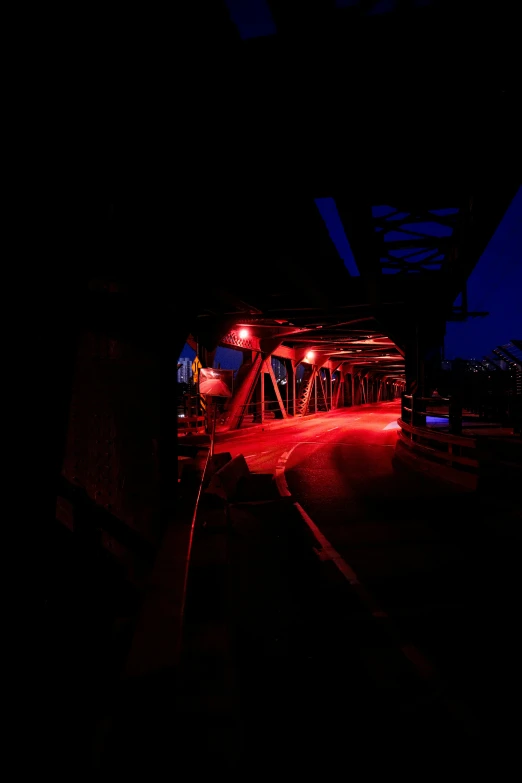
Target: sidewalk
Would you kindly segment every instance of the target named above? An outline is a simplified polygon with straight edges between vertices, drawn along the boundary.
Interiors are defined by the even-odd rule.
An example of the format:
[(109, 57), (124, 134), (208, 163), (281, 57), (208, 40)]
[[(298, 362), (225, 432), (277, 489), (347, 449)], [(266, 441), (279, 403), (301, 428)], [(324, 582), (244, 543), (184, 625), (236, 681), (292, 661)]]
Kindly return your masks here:
[(410, 758), (431, 752), (449, 759), (474, 738), (474, 727), (452, 712), (438, 691), (420, 680), (385, 628), (370, 614), (332, 563), (320, 560), (313, 548), (317, 545), (290, 500), (280, 498), (265, 504), (231, 506), (229, 527), (217, 507), (213, 504), (202, 507), (191, 563), (179, 697), (180, 719), (185, 728), (185, 746), (193, 764), (191, 771), (204, 774), (221, 770), (250, 776), (275, 774), (322, 774), (343, 773), (357, 761), (364, 761), (368, 770), (377, 763), (376, 748), (389, 760), (401, 758), (406, 741)]

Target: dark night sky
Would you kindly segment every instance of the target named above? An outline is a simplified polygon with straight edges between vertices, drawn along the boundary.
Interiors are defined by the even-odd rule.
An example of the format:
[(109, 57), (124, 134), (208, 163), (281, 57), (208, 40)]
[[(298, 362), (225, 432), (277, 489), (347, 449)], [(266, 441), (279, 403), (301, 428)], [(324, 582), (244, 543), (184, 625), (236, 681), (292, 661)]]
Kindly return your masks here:
[[(238, 369), (242, 361), (242, 353), (238, 350), (221, 347), (218, 348), (216, 352), (215, 364), (216, 368), (219, 363), (222, 369)], [(183, 357), (188, 357), (192, 360), (195, 356), (194, 350), (186, 343), (181, 355)]]

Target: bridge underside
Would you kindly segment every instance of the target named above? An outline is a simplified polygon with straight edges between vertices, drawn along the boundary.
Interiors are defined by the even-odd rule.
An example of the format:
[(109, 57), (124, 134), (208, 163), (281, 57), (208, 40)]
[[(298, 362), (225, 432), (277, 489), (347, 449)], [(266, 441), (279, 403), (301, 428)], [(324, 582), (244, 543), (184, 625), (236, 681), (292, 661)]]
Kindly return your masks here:
[[(331, 374), (353, 366), (381, 378), (405, 376), (407, 388), (423, 391), (425, 365), (440, 347), (447, 319), (467, 317), (466, 296), (457, 311), (453, 304), (503, 216), (521, 180), (516, 24), (504, 2), (460, 10), (452, 3), (394, 3), (390, 13), (373, 15), (371, 2), (347, 8), (317, 0), (306, 10), (293, 4), (269, 0), (275, 34), (243, 39), (224, 3), (181, 4), (174, 29), (154, 19), (154, 47), (146, 43), (142, 20), (127, 36), (103, 35), (96, 62), (91, 57), (73, 89), (82, 102), (81, 140), (49, 132), (38, 208), (32, 211), (33, 258), (52, 258), (33, 269), (25, 304), (38, 326), (37, 376), (51, 379), (27, 407), (31, 410), (30, 440), (47, 446), (41, 462), (61, 466), (75, 364), (87, 361), (79, 349), (87, 333), (93, 369), (118, 375), (125, 404), (135, 395), (135, 408), (161, 411), (143, 429), (163, 448), (160, 473), (169, 476), (178, 424), (170, 406), (176, 392), (176, 361), (190, 333), (210, 353), (244, 324), (258, 343), (263, 362), (276, 351), (295, 367), (310, 349)], [(100, 397), (98, 419), (111, 420), (119, 401)], [(33, 388), (33, 367), (26, 388)], [(151, 55), (145, 63), (138, 50)]]
[[(216, 280), (212, 269), (202, 279), (202, 290), (213, 279), (212, 294), (201, 298), (190, 322), (192, 342), (202, 347), (204, 364), (214, 353), (217, 344), (241, 349), (246, 363), (251, 362), (251, 373), (242, 372), (233, 402), (227, 405), (230, 426), (240, 426), (246, 408), (264, 393), (264, 371), (253, 355), (265, 363), (272, 355), (286, 361), (290, 395), (286, 401), (279, 399), (274, 378), (277, 415), (298, 415), (318, 409), (295, 388), (297, 366), (304, 364), (315, 366), (308, 389), (324, 396), (324, 408), (356, 401), (355, 378), (362, 386), (356, 400), (378, 400), (406, 389), (420, 395), (428, 393), (430, 362), (438, 363), (447, 321), (483, 315), (467, 309), (466, 282), (517, 190), (511, 179), (492, 185), (442, 186), (436, 182), (409, 183), (405, 193), (403, 180), (372, 188), (363, 186), (357, 194), (346, 189), (336, 197), (299, 199), (301, 214), (297, 215), (287, 206), (260, 213), (258, 205), (241, 213), (241, 230), (251, 229), (251, 240), (244, 238), (245, 268), (240, 272), (231, 259), (221, 267), (223, 274)], [(364, 392), (364, 382), (377, 382), (378, 392)], [(349, 395), (343, 385), (348, 374), (352, 385)], [(332, 384), (335, 379), (344, 392), (334, 394)], [(286, 224), (291, 213), (296, 223)]]
[[(247, 38), (225, 3), (181, 4), (177, 22), (185, 43), (179, 73), (171, 56), (175, 47), (170, 32), (158, 33), (150, 66), (155, 78), (145, 79), (141, 62), (131, 63), (118, 85), (118, 100), (104, 82), (112, 59), (91, 72), (98, 88), (93, 108), (102, 100), (110, 139), (94, 130), (82, 171), (88, 184), (70, 206), (72, 237), (81, 230), (82, 260), (71, 274), (83, 284), (112, 293), (112, 328), (145, 335), (158, 326), (198, 334), (216, 344), (238, 318), (252, 316), (298, 326), (335, 324), (365, 318), (403, 349), (417, 320), (442, 324), (453, 312), (453, 304), (517, 190), (521, 176), (518, 110), (521, 86), (515, 76), (518, 48), (508, 3), (461, 8), (450, 2), (388, 2), (383, 14), (374, 2), (338, 3), (317, 0), (307, 5), (268, 0), (273, 27)], [(111, 320), (96, 301), (94, 318)]]
[[(219, 345), (236, 349), (242, 353), (243, 361), (235, 379), (233, 397), (224, 404), (223, 415), (229, 428), (235, 428), (253, 420), (263, 422), (266, 417), (284, 418), (329, 410), (345, 405), (381, 401), (395, 397), (404, 389), (404, 359), (399, 348), (385, 335), (377, 331), (377, 326), (371, 317), (340, 321), (341, 314), (323, 314), (319, 319), (316, 311), (314, 324), (306, 323), (312, 319), (304, 314), (291, 321), (248, 316), (235, 323), (220, 339)], [(204, 364), (211, 364), (215, 351), (207, 351), (192, 335), (187, 339), (193, 349), (198, 349)], [(274, 366), (272, 358), (279, 360)]]
[[(304, 364), (318, 404), (343, 404), (387, 383), (423, 389), (425, 368), (440, 345), (447, 319), (466, 316), (466, 300), (456, 312), (454, 302), (501, 220), (521, 180), (520, 149), (517, 3), (395, 2), (390, 14), (372, 15), (373, 2), (343, 8), (337, 2), (268, 0), (276, 33), (243, 40), (223, 1), (172, 3), (164, 20), (156, 8), (149, 28), (145, 8), (103, 14), (69, 8), (67, 35), (51, 15), (39, 16), (37, 35), (23, 28), (28, 45), (13, 68), (28, 78), (15, 109), (22, 153), (16, 157), (17, 188), (10, 200), (21, 217), (14, 265), (25, 279), (7, 290), (21, 292), (16, 330), (26, 327), (19, 353), (24, 369), (13, 374), (17, 397), (26, 392), (20, 417), (24, 473), (21, 562), (15, 592), (21, 592), (24, 672), (36, 716), (32, 740), (48, 733), (48, 757), (56, 768), (56, 736), (60, 736), (60, 762), (75, 765), (103, 740), (77, 742), (88, 721), (83, 701), (93, 691), (92, 723), (102, 724), (112, 708), (134, 610), (152, 580), (152, 616), (177, 611), (168, 586), (149, 577), (154, 562), (165, 579), (185, 568), (187, 551), (179, 544), (176, 565), (157, 556), (182, 517), (187, 498), (178, 497), (177, 361), (189, 334), (211, 355), (218, 345), (235, 344), (264, 376), (270, 376), (271, 356), (282, 357), (296, 382)], [(146, 641), (162, 665), (144, 661), (144, 672), (163, 672), (175, 660), (176, 648), (164, 634), (173, 617)], [(144, 709), (133, 735), (151, 760), (159, 742), (143, 743), (140, 732), (157, 708)], [(315, 396), (294, 409), (279, 391), (287, 416), (314, 410)], [(46, 634), (49, 648), (35, 659), (35, 621), (39, 640)], [(165, 691), (159, 700), (157, 728), (164, 737)], [(241, 327), (250, 330), (250, 344), (233, 342)], [(173, 762), (170, 734), (162, 768)], [(58, 722), (49, 720), (47, 705), (53, 702)], [(104, 661), (91, 665), (95, 647)], [(109, 648), (116, 661), (106, 666)], [(42, 754), (32, 753), (41, 768)]]
[[(145, 84), (139, 75), (122, 87), (121, 100), (130, 111), (142, 99), (155, 130), (144, 155), (135, 155), (144, 143), (129, 122), (117, 132), (119, 154), (109, 176), (95, 165), (100, 180), (95, 199), (89, 200), (88, 269), (79, 268), (80, 286), (90, 285), (89, 325), (156, 348), (176, 358), (189, 333), (210, 353), (243, 325), (250, 329), (264, 358), (282, 350), (295, 368), (304, 349), (314, 351), (319, 362), (330, 369), (353, 366), (351, 350), (365, 372), (398, 377), (402, 361), (408, 389), (424, 390), (424, 359), (440, 349), (447, 320), (468, 317), (466, 282), (515, 194), (521, 178), (518, 112), (520, 86), (514, 77), (517, 51), (505, 4), (462, 10), (449, 3), (390, 3), (389, 13), (373, 13), (373, 3), (311, 3), (310, 10), (273, 0), (269, 2), (274, 34), (245, 37), (224, 4), (213, 3), (183, 27), (184, 51), (191, 51), (197, 70), (185, 62), (178, 82), (172, 82), (171, 41), (157, 47), (154, 58), (155, 78)], [(173, 104), (157, 112), (155, 105), (165, 106), (165, 95), (172, 95)], [(483, 56), (489, 41), (496, 56)]]

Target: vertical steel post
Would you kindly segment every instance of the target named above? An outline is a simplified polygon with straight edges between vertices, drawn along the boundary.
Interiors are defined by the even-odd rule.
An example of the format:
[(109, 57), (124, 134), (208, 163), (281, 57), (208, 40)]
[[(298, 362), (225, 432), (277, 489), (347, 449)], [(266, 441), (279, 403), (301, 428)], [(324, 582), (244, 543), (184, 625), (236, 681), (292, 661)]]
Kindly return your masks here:
[(264, 424), (265, 404), (265, 374), (264, 363), (262, 364), (260, 375), (260, 385), (261, 383), (260, 389), (261, 411), (261, 423)]
[(296, 377), (297, 367), (292, 364), (292, 389), (293, 411), (293, 415), (295, 416), (297, 415), (296, 396)]
[(288, 380), (289, 380), (288, 375), (288, 360), (285, 360), (286, 380), (286, 410), (288, 415), (290, 414), (289, 405), (289, 388), (288, 390), (289, 385)]
[(213, 406), (213, 416), (211, 434), (210, 453), (210, 457), (213, 457), (214, 453), (215, 431), (216, 427), (217, 407), (217, 403), (218, 402), (214, 401)]

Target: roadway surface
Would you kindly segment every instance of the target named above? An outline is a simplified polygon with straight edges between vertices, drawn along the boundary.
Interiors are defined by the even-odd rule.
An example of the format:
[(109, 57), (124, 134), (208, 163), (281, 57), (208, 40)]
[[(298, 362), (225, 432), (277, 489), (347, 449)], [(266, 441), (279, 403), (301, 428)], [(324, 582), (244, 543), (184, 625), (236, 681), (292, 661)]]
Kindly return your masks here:
[[(518, 622), (519, 598), (518, 579), (519, 513), (500, 508), (496, 499), (482, 497), (404, 470), (393, 463), (399, 403), (393, 402), (340, 410), (292, 421), (272, 422), (245, 431), (219, 435), (215, 451), (244, 455), (252, 472), (274, 474), (280, 492), (312, 535), (323, 562), (329, 561), (338, 577), (334, 590), (325, 593), (331, 601), (330, 622), (340, 630), (348, 667), (355, 665), (349, 649), (358, 647), (357, 661), (364, 660), (368, 647), (361, 654), (361, 638), (372, 624), (389, 639), (394, 655), (371, 662), (372, 678), (382, 676), (387, 688), (402, 663), (435, 693), (443, 708), (425, 727), (431, 733), (446, 721), (457, 723), (463, 738), (483, 739), (494, 754), (510, 755), (518, 740), (518, 720), (513, 720), (511, 707), (520, 697)], [(354, 624), (353, 615), (369, 617), (370, 626)], [(330, 644), (339, 644), (339, 637), (323, 627)], [(323, 666), (333, 651), (321, 650)], [(338, 664), (332, 668), (339, 678), (344, 666)], [(324, 602), (319, 614), (329, 613)], [(345, 699), (353, 683), (342, 692)], [(393, 707), (386, 714), (393, 721)]]

